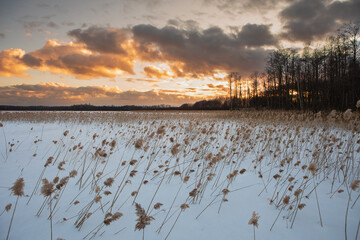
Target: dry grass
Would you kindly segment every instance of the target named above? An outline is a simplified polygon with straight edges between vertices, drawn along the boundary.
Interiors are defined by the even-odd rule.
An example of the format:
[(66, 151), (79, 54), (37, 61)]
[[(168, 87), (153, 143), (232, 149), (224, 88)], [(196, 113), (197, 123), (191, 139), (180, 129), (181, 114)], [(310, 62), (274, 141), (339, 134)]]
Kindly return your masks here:
[[(158, 233), (165, 226), (170, 230), (164, 239), (168, 238), (182, 213), (193, 204), (205, 204), (198, 217), (217, 203), (218, 214), (231, 198), (232, 192), (240, 190), (236, 188), (237, 179), (249, 174), (257, 175), (263, 189), (258, 195), (266, 194), (272, 207), (279, 211), (270, 229), (272, 229), (281, 214), (291, 228), (295, 223), (295, 219), (306, 206), (306, 201), (316, 201), (320, 222), (322, 226), (321, 203), (318, 198), (317, 190), (324, 181), (331, 182), (331, 197), (345, 191), (349, 194), (345, 220), (345, 237), (346, 235), (348, 211), (352, 209), (359, 199), (359, 177), (360, 171), (358, 158), (360, 150), (360, 118), (358, 113), (349, 111), (342, 113), (338, 112), (322, 113), (272, 111), (206, 112), (170, 112), (0, 112), (0, 119), (5, 137), (6, 124), (10, 122), (53, 123), (73, 123), (76, 128), (62, 129), (62, 134), (47, 145), (51, 148), (51, 155), (39, 156), (35, 152), (32, 158), (48, 159), (41, 164), (37, 182), (31, 186), (32, 192), (27, 203), (29, 208), (31, 199), (41, 193), (45, 198), (36, 215), (41, 216), (44, 209), (48, 206), (52, 237), (52, 221), (61, 208), (72, 213), (73, 217), (58, 216), (68, 222), (74, 218), (73, 224), (80, 230), (85, 223), (100, 219), (95, 228), (86, 234), (84, 239), (91, 239), (100, 234), (100, 230), (107, 229), (124, 214), (117, 210), (135, 205), (136, 222), (134, 230), (142, 230), (144, 239), (145, 227), (153, 222), (159, 226)], [(169, 197), (172, 201), (165, 205), (159, 202), (159, 194), (166, 184), (177, 183), (177, 193)], [(19, 178), (10, 191), (18, 197), (24, 195)], [(6, 154), (2, 157), (6, 161), (9, 151), (19, 151), (15, 142), (6, 144)], [(76, 189), (77, 194), (71, 197), (72, 201), (65, 203), (66, 188)], [(259, 217), (255, 212), (249, 222), (254, 227), (254, 240)], [(144, 200), (145, 186), (153, 185), (153, 193)], [(164, 212), (164, 218), (159, 219), (154, 215)], [(34, 141), (34, 146), (42, 141), (41, 137)], [(78, 199), (84, 195), (89, 197), (79, 201)], [(142, 205), (137, 203), (140, 197)], [(111, 157), (116, 154), (116, 161)]]

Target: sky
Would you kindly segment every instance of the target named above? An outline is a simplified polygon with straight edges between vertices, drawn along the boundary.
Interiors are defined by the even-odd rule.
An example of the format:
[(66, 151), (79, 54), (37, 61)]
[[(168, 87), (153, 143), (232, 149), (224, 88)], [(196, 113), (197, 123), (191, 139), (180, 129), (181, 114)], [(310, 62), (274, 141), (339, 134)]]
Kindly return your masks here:
[(226, 96), (228, 91), (227, 73), (237, 71), (245, 80), (253, 71), (264, 72), (267, 54), (277, 48), (300, 48), (307, 45), (314, 46), (320, 45), (329, 35), (333, 34), (344, 23), (360, 21), (360, 0), (335, 1), (327, 0), (153, 0), (0, 0), (0, 105), (64, 105), (81, 104), (106, 105), (157, 105), (161, 104), (178, 106), (184, 103), (192, 103), (200, 100)]

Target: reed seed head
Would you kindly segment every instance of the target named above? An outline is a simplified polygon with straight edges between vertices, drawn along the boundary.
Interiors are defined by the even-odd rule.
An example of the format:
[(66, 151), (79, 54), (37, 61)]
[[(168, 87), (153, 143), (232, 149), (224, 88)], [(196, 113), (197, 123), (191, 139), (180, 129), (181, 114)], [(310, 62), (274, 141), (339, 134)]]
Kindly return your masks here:
[(159, 209), (160, 209), (160, 208), (163, 204), (159, 202), (154, 205), (154, 209), (157, 209), (155, 210)]
[(181, 211), (185, 211), (188, 207), (189, 209), (189, 205), (185, 203), (181, 204), (180, 207)]
[(97, 195), (94, 199), (95, 203), (99, 203), (101, 201), (102, 197), (99, 195)]
[(12, 187), (9, 189), (11, 190), (13, 195), (21, 197), (22, 196), (24, 196), (24, 184), (25, 186), (24, 179), (22, 178), (18, 178), (14, 183)]
[(65, 166), (65, 161), (61, 161), (58, 166), (58, 169), (61, 170), (65, 170), (63, 167), (64, 164)]
[(134, 144), (135, 148), (137, 149), (141, 149), (143, 146), (144, 141), (141, 137), (140, 139), (136, 140)]
[(104, 185), (107, 187), (111, 187), (114, 181), (114, 179), (112, 178), (108, 178), (108, 180), (107, 178), (105, 182), (104, 180)]
[(359, 189), (360, 180), (355, 180), (351, 183), (350, 187), (354, 192), (358, 187)]
[(248, 223), (250, 225), (254, 225), (252, 226), (258, 227), (258, 221), (260, 217), (255, 211), (253, 211), (252, 216)]
[(12, 206), (12, 204), (10, 203), (5, 206), (5, 211), (8, 212), (9, 212)]
[(78, 172), (76, 170), (72, 170), (69, 174), (70, 179), (71, 178), (74, 178), (77, 174)]
[(150, 216), (147, 215), (145, 211), (141, 206), (140, 204), (136, 203), (135, 202), (136, 214), (138, 217), (137, 222), (135, 226), (135, 230), (140, 230), (145, 228), (147, 226), (145, 225), (150, 225), (150, 223), (153, 219), (154, 221), (154, 217)]
[(43, 186), (41, 188), (41, 194), (45, 196), (46, 197), (50, 196), (55, 190), (53, 187), (54, 185), (54, 183), (50, 182), (45, 178), (41, 181), (43, 182)]
[(314, 163), (310, 163), (308, 169), (308, 170), (312, 173), (313, 177), (318, 169), (317, 163), (313, 162)]
[(300, 195), (302, 191), (302, 189), (298, 188), (300, 189), (297, 189), (294, 193), (294, 195), (298, 198)]
[(49, 157), (46, 162), (44, 166), (45, 167), (49, 166), (52, 162), (52, 161), (54, 158), (53, 157)]
[(283, 199), (282, 201), (284, 205), (285, 203), (285, 205), (289, 204), (290, 198), (290, 196), (286, 195)]
[(298, 207), (301, 211), (306, 205), (307, 204), (302, 203), (298, 205)]

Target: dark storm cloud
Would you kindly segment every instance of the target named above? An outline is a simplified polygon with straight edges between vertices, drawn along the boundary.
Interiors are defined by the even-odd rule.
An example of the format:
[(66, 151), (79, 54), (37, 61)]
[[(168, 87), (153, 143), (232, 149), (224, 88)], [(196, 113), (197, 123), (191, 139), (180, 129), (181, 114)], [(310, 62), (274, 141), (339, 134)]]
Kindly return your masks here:
[(270, 31), (270, 25), (269, 25), (268, 25), (246, 24), (246, 25), (242, 27), (241, 32), (238, 33), (238, 36), (244, 44), (250, 47), (254, 47), (263, 46), (267, 45), (274, 46), (278, 44), (278, 41), (276, 37), (274, 37)]
[(185, 44), (185, 39), (184, 32), (176, 28), (171, 26), (167, 26), (163, 28), (158, 28), (152, 25), (146, 25), (140, 24), (142, 25), (137, 25), (132, 28), (132, 32), (134, 33), (135, 38), (142, 40), (145, 40), (146, 42), (155, 43), (161, 46), (165, 46), (170, 47), (172, 46), (177, 47), (181, 47)]
[(360, 22), (360, 1), (358, 0), (349, 0), (351, 1), (339, 2), (341, 1), (336, 1), (329, 5), (328, 8), (328, 14), (335, 17), (337, 19), (345, 21), (349, 21)]
[(281, 11), (280, 16), (285, 19), (300, 20), (302, 21), (308, 19), (312, 19), (316, 17), (319, 13), (320, 12), (324, 11), (325, 9), (324, 1), (320, 0), (300, 0), (289, 6), (283, 10)]
[(180, 62), (184, 64), (183, 69), (186, 72), (193, 73), (195, 77), (199, 74), (212, 74), (214, 70), (239, 71), (247, 73), (254, 70), (261, 70), (267, 53), (268, 52), (261, 47), (265, 45), (273, 45), (277, 44), (276, 38), (270, 33), (268, 25), (246, 25), (236, 36), (225, 33), (220, 27), (213, 27), (202, 30), (186, 30), (168, 26), (162, 28), (158, 28), (151, 25), (137, 25), (132, 28), (135, 40), (139, 43), (142, 49), (149, 49), (148, 45), (156, 45), (155, 51), (141, 52), (145, 59), (155, 58), (160, 61), (165, 61)]
[(321, 39), (329, 33), (333, 32), (343, 23), (349, 21), (359, 22), (360, 18), (360, 0), (352, 0), (343, 2), (337, 1), (330, 3), (324, 0), (301, 0), (295, 2), (280, 12), (279, 17), (284, 23), (284, 30), (281, 35), (285, 38), (292, 41), (297, 41), (310, 42), (313, 40)]
[(85, 30), (81, 29), (75, 29), (67, 33), (69, 36), (74, 38), (76, 41), (81, 42), (86, 44), (90, 50), (93, 50), (101, 52), (110, 53), (124, 54), (126, 53), (125, 49), (120, 45), (129, 38), (127, 30), (112, 29), (108, 28), (95, 27), (91, 27)]
[(32, 67), (37, 67), (41, 66), (42, 61), (41, 60), (41, 59), (35, 57), (29, 54), (25, 54), (21, 59), (27, 66)]

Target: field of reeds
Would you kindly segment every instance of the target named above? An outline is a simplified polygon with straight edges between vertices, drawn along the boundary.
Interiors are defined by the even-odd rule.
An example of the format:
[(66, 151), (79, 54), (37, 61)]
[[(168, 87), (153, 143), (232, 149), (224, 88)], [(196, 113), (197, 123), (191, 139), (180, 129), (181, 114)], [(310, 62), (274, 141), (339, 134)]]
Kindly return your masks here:
[(28, 112), (0, 112), (0, 239), (171, 239), (175, 240), (196, 239), (359, 239), (360, 213), (360, 113), (355, 111), (310, 113), (277, 111), (249, 111), (228, 112), (217, 111), (209, 112)]

